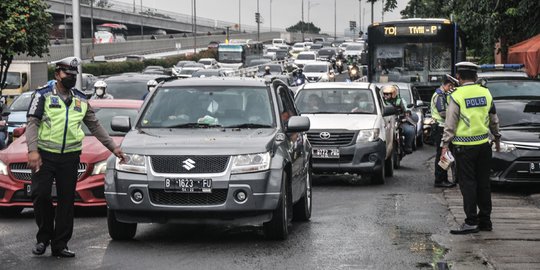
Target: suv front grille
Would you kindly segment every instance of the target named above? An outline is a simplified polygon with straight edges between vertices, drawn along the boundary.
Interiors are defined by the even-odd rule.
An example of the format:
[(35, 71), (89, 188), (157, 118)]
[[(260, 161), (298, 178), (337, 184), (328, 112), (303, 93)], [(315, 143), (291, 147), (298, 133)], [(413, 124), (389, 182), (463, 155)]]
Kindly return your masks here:
[[(310, 143), (315, 146), (340, 146), (347, 145), (351, 144), (355, 136), (355, 132), (346, 132), (340, 131), (342, 132), (326, 131), (322, 131), (318, 132), (308, 132), (307, 136)], [(324, 132), (330, 133), (330, 137), (325, 139), (320, 134)]]
[(229, 159), (229, 156), (150, 156), (151, 162), (154, 171), (158, 173), (182, 173), (186, 174), (205, 173), (220, 173), (225, 171), (227, 167)]
[(152, 203), (163, 205), (175, 205), (179, 206), (198, 205), (219, 205), (225, 203), (227, 197), (228, 189), (216, 189), (212, 190), (212, 193), (189, 193), (167, 192), (163, 190), (155, 189), (149, 189), (150, 199)]
[[(28, 168), (27, 163), (13, 163), (11, 164), (10, 165), (10, 170), (14, 178), (20, 180), (30, 181), (31, 179), (32, 174), (30, 169)], [(87, 164), (85, 163), (79, 163), (78, 167), (77, 178), (79, 181), (81, 178), (85, 173), (87, 168)]]

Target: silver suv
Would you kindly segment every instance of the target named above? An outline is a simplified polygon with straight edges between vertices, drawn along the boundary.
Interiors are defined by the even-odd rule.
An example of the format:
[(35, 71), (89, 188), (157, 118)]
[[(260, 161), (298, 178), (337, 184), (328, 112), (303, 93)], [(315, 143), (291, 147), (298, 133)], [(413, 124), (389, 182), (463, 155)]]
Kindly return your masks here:
[(105, 192), (108, 208), (108, 226), (110, 236), (114, 239), (129, 239), (135, 236), (138, 223), (215, 223), (263, 225), (265, 236), (271, 239), (286, 239), (291, 218), (305, 222), (311, 218), (311, 148), (304, 133), (310, 126), (309, 119), (298, 115), (290, 89), (282, 81), (276, 80), (270, 85), (261, 80), (233, 78), (196, 78), (167, 82), (161, 85), (147, 97), (133, 128), (126, 117), (115, 117), (111, 123), (113, 130), (128, 131), (121, 146), (128, 159), (123, 163), (114, 157), (108, 160), (105, 187)]

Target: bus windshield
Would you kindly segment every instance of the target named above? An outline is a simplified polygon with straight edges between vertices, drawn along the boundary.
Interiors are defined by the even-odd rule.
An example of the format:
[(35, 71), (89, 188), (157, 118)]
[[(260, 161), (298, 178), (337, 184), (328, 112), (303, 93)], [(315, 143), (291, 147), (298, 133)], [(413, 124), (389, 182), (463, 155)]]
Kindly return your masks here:
[(94, 34), (94, 42), (98, 44), (104, 43), (108, 43), (125, 42), (127, 34), (127, 27), (122, 24), (104, 23), (106, 24), (97, 25), (96, 28), (97, 31)]
[(400, 82), (439, 82), (445, 74), (449, 74), (452, 68), (452, 59), (451, 46), (443, 43), (407, 43), (403, 44), (391, 44), (378, 46), (375, 52), (374, 59), (374, 80), (381, 82), (385, 81)]

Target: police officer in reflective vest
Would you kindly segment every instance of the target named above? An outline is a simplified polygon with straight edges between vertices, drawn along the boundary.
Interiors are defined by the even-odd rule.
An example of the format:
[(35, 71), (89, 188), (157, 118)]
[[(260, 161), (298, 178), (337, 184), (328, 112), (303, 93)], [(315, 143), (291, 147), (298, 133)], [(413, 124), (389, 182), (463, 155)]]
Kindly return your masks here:
[(448, 105), (449, 95), (453, 88), (453, 83), (450, 79), (446, 79), (441, 86), (442, 87), (437, 88), (431, 99), (431, 117), (435, 120), (435, 124), (432, 127), (432, 138), (435, 146), (437, 147), (435, 159), (435, 165), (434, 174), (435, 178), (434, 185), (436, 187), (449, 188), (455, 186), (455, 183), (448, 181), (448, 172), (440, 167), (438, 164), (442, 149), (440, 145), (445, 125), (446, 111)]
[(442, 148), (441, 159), (444, 158), (450, 143), (454, 145), (454, 155), (456, 162), (460, 189), (463, 197), (464, 209), (466, 216), (465, 222), (458, 228), (449, 231), (453, 234), (466, 234), (492, 230), (491, 213), (492, 208), (490, 180), (489, 176), (492, 151), (489, 141), (491, 131), (494, 144), (494, 151), (500, 151), (500, 143), (499, 123), (492, 97), (488, 89), (476, 83), (478, 66), (469, 62), (461, 62), (456, 64), (457, 76), (460, 86), (452, 93), (446, 115), (445, 128), (441, 144)]
[[(85, 136), (81, 128), (82, 121), (97, 139), (101, 141), (114, 155), (123, 160), (124, 155), (105, 130), (99, 123), (84, 94), (75, 88), (77, 70), (80, 60), (74, 57), (68, 57), (56, 63), (54, 76), (55, 80), (34, 92), (27, 115), (28, 121), (26, 132), (26, 136), (28, 148), (28, 165), (32, 172), (32, 197), (36, 222), (38, 226), (37, 243), (31, 252), (36, 255), (43, 255), (50, 243), (53, 256), (62, 257), (74, 257), (75, 253), (68, 249), (67, 244), (72, 235), (75, 191), (78, 175), (79, 158), (82, 148), (82, 141)], [(51, 196), (52, 186), (55, 182), (57, 193), (57, 206), (55, 212)]]

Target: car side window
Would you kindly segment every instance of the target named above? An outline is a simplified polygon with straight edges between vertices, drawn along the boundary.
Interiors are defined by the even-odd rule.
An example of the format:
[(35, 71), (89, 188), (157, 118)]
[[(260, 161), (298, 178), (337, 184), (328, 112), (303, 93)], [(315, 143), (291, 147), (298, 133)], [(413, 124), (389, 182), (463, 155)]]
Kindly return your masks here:
[(278, 90), (280, 102), (280, 117), (282, 121), (286, 126), (288, 122), (288, 121), (291, 116), (295, 116), (298, 115), (298, 114), (294, 105), (294, 103), (293, 99), (291, 95), (291, 91), (286, 87), (281, 85), (279, 87), (278, 85)]

